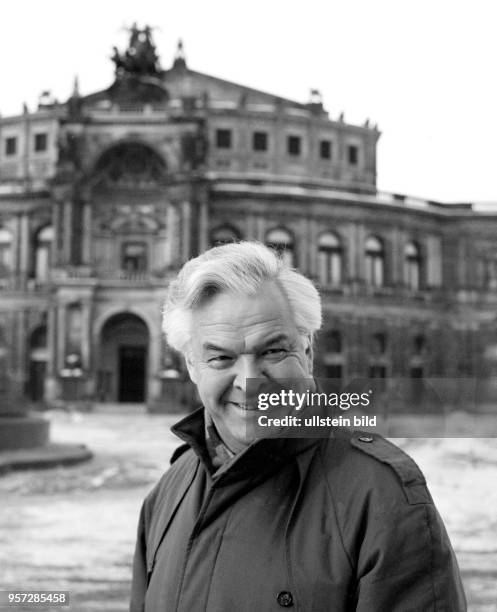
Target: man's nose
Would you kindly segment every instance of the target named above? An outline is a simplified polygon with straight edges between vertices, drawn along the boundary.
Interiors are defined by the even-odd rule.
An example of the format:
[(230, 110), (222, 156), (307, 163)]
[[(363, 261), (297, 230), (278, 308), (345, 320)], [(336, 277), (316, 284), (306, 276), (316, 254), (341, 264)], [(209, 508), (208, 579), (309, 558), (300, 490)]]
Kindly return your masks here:
[(238, 358), (234, 367), (235, 373), (235, 378), (233, 382), (233, 386), (245, 392), (247, 391), (247, 379), (255, 379), (263, 377), (263, 374), (254, 355), (250, 354), (241, 354)]

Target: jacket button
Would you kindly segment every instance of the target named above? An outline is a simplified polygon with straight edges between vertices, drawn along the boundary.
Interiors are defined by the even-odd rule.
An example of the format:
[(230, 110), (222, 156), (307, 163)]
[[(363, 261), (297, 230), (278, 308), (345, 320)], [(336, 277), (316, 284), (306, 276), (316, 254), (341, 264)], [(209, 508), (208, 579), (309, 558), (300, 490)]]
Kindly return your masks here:
[(277, 601), (280, 606), (285, 607), (289, 607), (293, 606), (293, 597), (290, 591), (281, 591), (277, 596)]
[(365, 443), (369, 443), (373, 442), (374, 438), (370, 436), (361, 436), (357, 438), (359, 441)]

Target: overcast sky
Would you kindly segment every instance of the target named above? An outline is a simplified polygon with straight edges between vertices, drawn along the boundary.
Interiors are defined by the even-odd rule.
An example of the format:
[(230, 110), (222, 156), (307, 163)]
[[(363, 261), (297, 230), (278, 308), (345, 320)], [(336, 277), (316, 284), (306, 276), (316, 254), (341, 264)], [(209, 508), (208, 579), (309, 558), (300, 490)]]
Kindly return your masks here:
[(492, 0), (298, 0), (193, 0), (9, 0), (2, 3), (0, 29), (0, 113), (5, 116), (19, 113), (24, 100), (34, 110), (39, 93), (48, 88), (61, 101), (70, 94), (74, 75), (78, 74), (83, 95), (108, 86), (113, 79), (112, 45), (122, 48), (128, 40), (124, 27), (133, 24), (155, 26), (154, 35), (164, 69), (170, 67), (178, 38), (183, 38), (189, 68), (304, 102), (308, 101), (310, 87), (319, 89), (332, 119), (343, 111), (347, 122), (362, 123), (368, 118), (379, 126), (382, 133), (378, 149), (378, 188), (441, 201), (497, 201), (497, 3)]

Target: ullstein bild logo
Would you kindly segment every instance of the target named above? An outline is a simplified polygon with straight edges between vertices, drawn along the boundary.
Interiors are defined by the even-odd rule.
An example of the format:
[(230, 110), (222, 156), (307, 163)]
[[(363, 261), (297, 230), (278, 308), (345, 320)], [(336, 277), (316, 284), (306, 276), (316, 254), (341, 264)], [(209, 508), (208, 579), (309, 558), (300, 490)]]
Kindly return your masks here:
[(337, 417), (322, 417), (315, 415), (303, 418), (294, 416), (287, 415), (283, 417), (269, 417), (265, 415), (261, 415), (257, 419), (258, 426), (263, 427), (310, 427), (314, 428), (319, 427), (352, 427), (356, 428), (365, 427), (376, 427), (377, 423), (377, 416), (360, 416), (354, 415), (350, 418), (341, 416)]

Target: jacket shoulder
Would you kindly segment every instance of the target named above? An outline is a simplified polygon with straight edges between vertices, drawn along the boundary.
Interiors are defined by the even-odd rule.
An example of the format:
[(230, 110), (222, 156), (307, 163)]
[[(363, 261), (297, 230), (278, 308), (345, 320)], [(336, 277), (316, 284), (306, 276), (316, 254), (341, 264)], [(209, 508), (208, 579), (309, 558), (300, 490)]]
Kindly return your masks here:
[(351, 432), (342, 433), (338, 436), (328, 440), (323, 450), (326, 464), (328, 463), (335, 477), (348, 479), (353, 478), (362, 489), (372, 487), (388, 491), (391, 495), (395, 490), (402, 492), (408, 504), (420, 504), (433, 503), (424, 475), (413, 459), (399, 447), (379, 435), (355, 430)]

